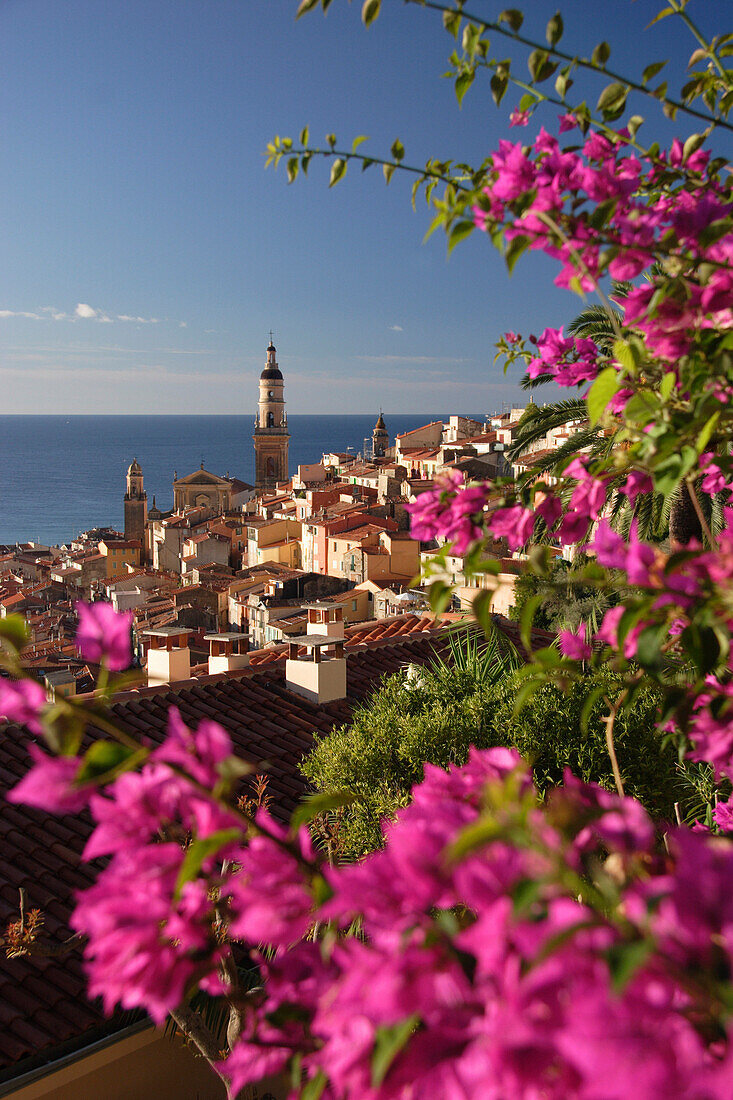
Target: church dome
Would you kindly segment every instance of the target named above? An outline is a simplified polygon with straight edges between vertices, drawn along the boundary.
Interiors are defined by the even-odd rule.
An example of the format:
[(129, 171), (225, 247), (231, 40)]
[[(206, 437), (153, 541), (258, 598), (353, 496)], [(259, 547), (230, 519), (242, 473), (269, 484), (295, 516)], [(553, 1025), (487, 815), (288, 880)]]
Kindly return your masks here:
[(137, 476), (142, 476), (142, 468), (135, 457), (132, 462), (127, 471), (128, 475)]
[(386, 427), (382, 413), (380, 411), (379, 417), (377, 421), (375, 426), (375, 430), (381, 431), (386, 430)]
[(283, 375), (277, 366), (268, 364), (262, 372), (260, 376), (261, 380), (272, 381), (274, 380), (283, 381)]

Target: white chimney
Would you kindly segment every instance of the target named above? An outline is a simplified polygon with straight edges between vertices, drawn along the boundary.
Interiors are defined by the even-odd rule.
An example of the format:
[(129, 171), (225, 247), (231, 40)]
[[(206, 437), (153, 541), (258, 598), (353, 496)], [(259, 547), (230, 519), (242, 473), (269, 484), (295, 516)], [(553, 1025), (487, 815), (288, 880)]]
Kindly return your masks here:
[(303, 605), (308, 614), (306, 631), (308, 635), (312, 634), (324, 636), (335, 639), (345, 639), (345, 626), (343, 616), (343, 606), (326, 601), (319, 601)]
[(190, 678), (190, 650), (188, 646), (188, 637), (193, 632), (179, 626), (171, 626), (141, 632), (150, 639), (147, 657), (147, 677), (149, 686), (157, 686)]
[[(289, 639), (288, 657), (286, 661), (286, 685), (292, 691), (319, 705), (346, 697), (346, 659), (344, 655), (344, 627), (342, 607), (327, 603), (306, 604), (308, 612), (307, 634)], [(306, 647), (306, 656), (299, 657), (300, 647)]]
[(204, 639), (209, 641), (210, 649), (208, 664), (209, 674), (215, 674), (243, 668), (248, 666), (250, 660), (248, 651), (249, 645), (248, 635), (234, 632), (227, 633), (214, 633), (205, 635)]

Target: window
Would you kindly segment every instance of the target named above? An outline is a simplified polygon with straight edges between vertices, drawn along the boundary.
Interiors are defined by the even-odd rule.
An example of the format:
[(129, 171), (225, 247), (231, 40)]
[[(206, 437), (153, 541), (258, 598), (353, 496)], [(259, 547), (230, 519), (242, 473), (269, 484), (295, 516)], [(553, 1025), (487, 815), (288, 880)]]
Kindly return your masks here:
[(355, 612), (357, 611), (357, 600), (353, 600), (352, 603), (352, 611)]

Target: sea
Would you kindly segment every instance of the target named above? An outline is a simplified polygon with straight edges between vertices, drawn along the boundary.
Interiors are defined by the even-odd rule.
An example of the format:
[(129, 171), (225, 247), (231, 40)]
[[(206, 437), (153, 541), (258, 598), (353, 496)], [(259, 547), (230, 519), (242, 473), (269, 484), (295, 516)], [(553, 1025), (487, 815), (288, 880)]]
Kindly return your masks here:
[[(172, 508), (174, 475), (185, 476), (203, 465), (208, 471), (254, 484), (253, 415), (199, 415), (0, 415), (0, 545), (31, 541), (53, 546), (68, 543), (82, 531), (104, 526), (123, 528), (123, 502), (127, 468), (135, 456), (142, 467), (149, 508), (154, 499), (163, 512)], [(370, 438), (376, 418), (373, 411), (364, 415), (289, 415), (288, 423), (291, 436), (289, 456), (291, 474), (301, 464), (317, 462), (325, 452), (362, 452), (365, 438)], [(392, 415), (383, 413), (390, 438), (436, 419), (447, 419), (447, 414)]]

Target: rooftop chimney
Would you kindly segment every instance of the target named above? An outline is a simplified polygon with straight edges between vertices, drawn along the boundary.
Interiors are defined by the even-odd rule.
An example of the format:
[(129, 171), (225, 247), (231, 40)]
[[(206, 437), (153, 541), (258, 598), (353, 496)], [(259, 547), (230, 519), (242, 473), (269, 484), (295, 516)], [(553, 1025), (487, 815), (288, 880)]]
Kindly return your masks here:
[(215, 674), (243, 668), (249, 666), (249, 640), (247, 635), (234, 632), (214, 633), (205, 635), (203, 639), (209, 641), (210, 649), (208, 664), (209, 674)]
[[(346, 660), (344, 654), (344, 627), (342, 607), (328, 603), (315, 603), (305, 605), (308, 612), (307, 634), (289, 639), (288, 657), (286, 661), (286, 685), (292, 691), (319, 705), (346, 697)], [(305, 647), (307, 654), (303, 657), (299, 656), (299, 647)]]
[(188, 638), (192, 631), (175, 625), (157, 629), (145, 630), (142, 635), (149, 639), (147, 658), (147, 677), (149, 686), (156, 686), (190, 678), (190, 650), (188, 644)]

